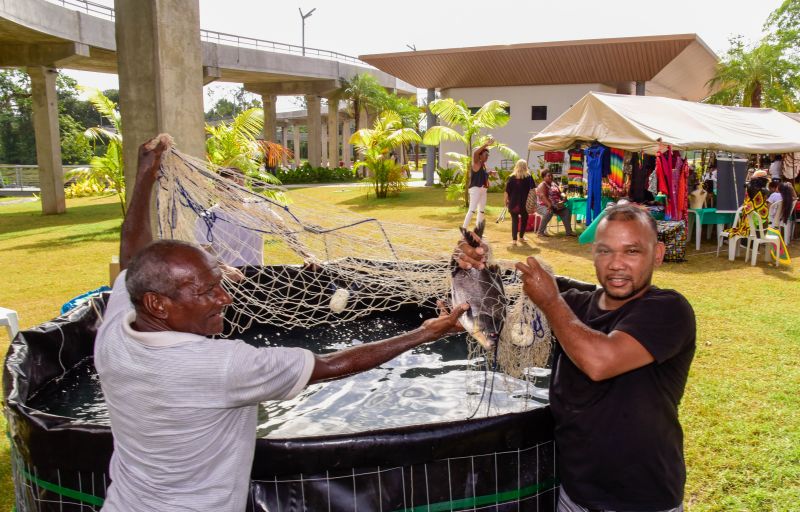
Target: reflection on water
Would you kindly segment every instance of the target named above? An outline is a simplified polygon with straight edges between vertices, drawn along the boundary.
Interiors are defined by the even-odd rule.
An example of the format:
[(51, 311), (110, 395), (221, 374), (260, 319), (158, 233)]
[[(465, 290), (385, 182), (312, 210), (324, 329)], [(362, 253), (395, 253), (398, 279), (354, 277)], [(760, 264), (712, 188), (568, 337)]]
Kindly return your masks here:
[[(294, 399), (281, 402), (266, 402), (259, 407), (258, 436), (282, 438), (349, 433), (395, 427), (466, 419), (474, 414), (478, 417), (521, 411), (546, 404), (549, 369), (533, 368), (528, 372), (528, 381), (517, 380), (482, 369), (482, 361), (469, 361), (464, 334), (445, 338), (406, 353), (373, 370), (339, 380), (310, 386)], [(242, 337), (254, 346), (303, 346), (319, 354), (396, 335), (417, 327), (422, 317), (391, 313), (378, 317), (352, 321), (345, 325), (286, 330), (262, 326), (252, 329)], [(73, 418), (95, 424), (109, 425), (109, 420), (92, 360), (86, 360), (58, 381), (46, 387), (29, 402), (31, 406), (44, 412)]]

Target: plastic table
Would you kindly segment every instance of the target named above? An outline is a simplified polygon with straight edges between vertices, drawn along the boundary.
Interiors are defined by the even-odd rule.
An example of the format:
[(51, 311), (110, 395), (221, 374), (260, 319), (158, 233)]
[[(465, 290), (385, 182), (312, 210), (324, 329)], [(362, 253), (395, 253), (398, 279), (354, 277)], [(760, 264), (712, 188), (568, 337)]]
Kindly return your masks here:
[(720, 212), (713, 208), (702, 208), (700, 209), (689, 209), (688, 226), (688, 238), (691, 238), (693, 228), (696, 223), (695, 236), (696, 250), (700, 250), (702, 226), (705, 225), (716, 225), (718, 235), (726, 224), (732, 224), (735, 217), (735, 212)]

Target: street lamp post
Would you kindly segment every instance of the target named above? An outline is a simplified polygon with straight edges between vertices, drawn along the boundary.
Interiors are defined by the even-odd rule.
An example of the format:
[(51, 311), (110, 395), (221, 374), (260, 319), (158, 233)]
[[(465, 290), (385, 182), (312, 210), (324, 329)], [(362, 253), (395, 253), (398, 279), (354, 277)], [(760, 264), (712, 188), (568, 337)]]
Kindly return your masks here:
[(305, 56), (305, 22), (306, 18), (310, 17), (317, 8), (313, 8), (304, 15), (301, 9), (302, 8), (298, 8), (301, 17), (302, 33), (302, 55)]

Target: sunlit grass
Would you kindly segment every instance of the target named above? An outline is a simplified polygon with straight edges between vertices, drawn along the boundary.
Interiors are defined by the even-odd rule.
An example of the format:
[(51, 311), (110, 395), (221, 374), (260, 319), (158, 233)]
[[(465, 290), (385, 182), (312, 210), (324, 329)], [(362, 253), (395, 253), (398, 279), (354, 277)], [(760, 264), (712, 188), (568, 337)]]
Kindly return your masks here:
[[(689, 248), (689, 262), (665, 264), (653, 277), (658, 286), (677, 289), (693, 303), (698, 322), (698, 347), (681, 409), (688, 473), (686, 504), (691, 511), (797, 511), (800, 500), (800, 319), (800, 276), (794, 267), (777, 269), (760, 262), (757, 266), (715, 257), (713, 244), (705, 241), (699, 254)], [(0, 266), (4, 275), (0, 287), (0, 306), (18, 310), (23, 329), (55, 317), (62, 304), (76, 295), (107, 283), (109, 258), (117, 253), (121, 217), (116, 197), (69, 200), (67, 215), (41, 216), (39, 203), (0, 204)], [(304, 195), (308, 200), (334, 204), (355, 214), (408, 225), (411, 232), (429, 227), (454, 228), (462, 222), (464, 210), (445, 200), (442, 189), (411, 188), (399, 196), (378, 201), (357, 187), (337, 186), (293, 189), (288, 195)], [(595, 279), (589, 248), (562, 236), (542, 240), (531, 237), (530, 246), (510, 247), (510, 220), (494, 223), (501, 210), (502, 194), (489, 194), (487, 236), (498, 259), (518, 260), (530, 254), (546, 259), (558, 273), (585, 280)], [(0, 471), (0, 509), (9, 510), (14, 499), (8, 461), (8, 445), (3, 437)], [(297, 262), (297, 258), (272, 251), (268, 263)], [(789, 251), (800, 257), (800, 243), (794, 242)], [(1, 332), (0, 343), (4, 352), (8, 338)]]

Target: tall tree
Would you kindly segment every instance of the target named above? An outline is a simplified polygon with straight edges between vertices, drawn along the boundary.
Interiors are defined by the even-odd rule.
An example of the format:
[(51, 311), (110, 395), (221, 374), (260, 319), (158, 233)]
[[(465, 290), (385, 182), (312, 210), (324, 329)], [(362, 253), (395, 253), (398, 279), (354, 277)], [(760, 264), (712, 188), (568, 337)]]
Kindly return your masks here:
[(363, 109), (368, 115), (371, 111), (373, 115), (379, 112), (387, 94), (385, 90), (373, 76), (367, 73), (362, 73), (355, 76), (343, 85), (343, 97), (351, 102), (353, 114), (355, 121), (355, 131), (360, 130), (360, 114)]
[(763, 27), (765, 31), (771, 31), (778, 42), (787, 46), (787, 49), (796, 55), (800, 48), (798, 48), (798, 40), (800, 40), (800, 0), (784, 0), (780, 7), (771, 13), (767, 19)]
[(708, 98), (707, 102), (729, 105), (773, 108), (784, 111), (797, 111), (800, 106), (800, 49), (797, 44), (800, 33), (800, 0), (785, 0), (780, 7), (771, 13), (764, 24), (765, 36), (755, 44), (747, 45), (741, 36), (732, 38), (730, 48), (717, 67), (715, 75), (708, 83), (709, 89), (715, 92)]
[[(32, 119), (32, 107), (29, 76), (20, 70), (0, 70), (0, 163), (34, 165), (36, 161), (35, 137)], [(86, 127), (95, 125), (100, 120), (89, 101), (80, 99), (77, 81), (60, 73), (56, 79), (62, 152), (62, 162), (67, 163), (86, 163), (92, 155), (88, 150), (88, 142), (80, 135)]]
[[(468, 204), (467, 186), (470, 176), (472, 153), (473, 149), (481, 145), (489, 136), (480, 132), (501, 127), (507, 124), (510, 118), (507, 109), (509, 103), (499, 100), (491, 100), (485, 104), (473, 113), (463, 100), (455, 100), (451, 98), (446, 98), (432, 101), (427, 108), (449, 126), (439, 125), (428, 128), (423, 138), (423, 144), (431, 146), (437, 146), (446, 141), (460, 142), (464, 145), (465, 153), (448, 152), (447, 156), (451, 158), (450, 165), (456, 167), (462, 175), (462, 182), (457, 185), (465, 204)], [(514, 160), (518, 159), (518, 155), (510, 148), (504, 144), (496, 142), (490, 147), (497, 149), (506, 157)]]

